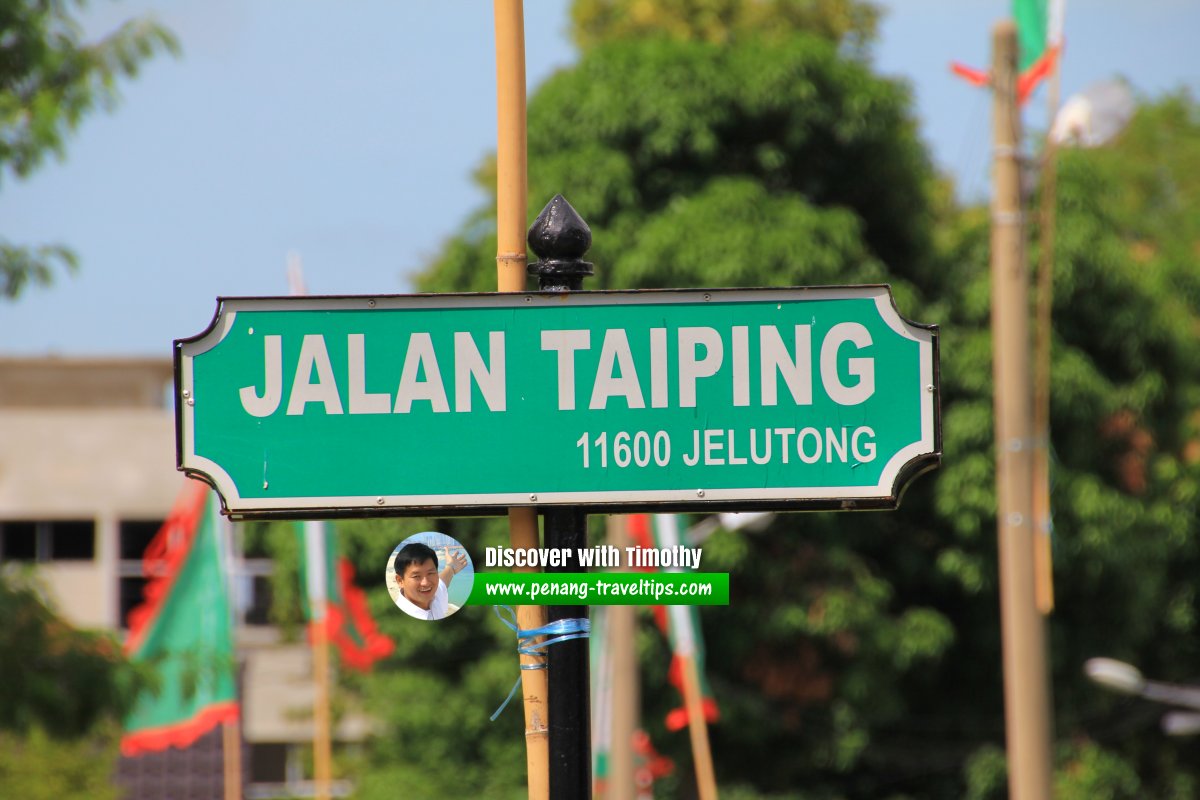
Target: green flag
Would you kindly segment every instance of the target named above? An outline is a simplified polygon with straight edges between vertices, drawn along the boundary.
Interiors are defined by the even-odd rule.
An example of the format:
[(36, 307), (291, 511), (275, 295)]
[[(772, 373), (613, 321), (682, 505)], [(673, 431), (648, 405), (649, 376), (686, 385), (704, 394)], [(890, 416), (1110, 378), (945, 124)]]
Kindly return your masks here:
[(220, 723), (238, 718), (231, 604), (229, 598), (226, 550), (220, 533), (216, 499), (205, 485), (191, 480), (143, 556), (144, 570), (149, 580), (144, 592), (145, 602), (129, 614), (130, 633), (125, 648), (132, 661), (149, 664), (159, 676), (157, 691), (143, 693), (125, 722), (120, 751), (128, 757), (172, 747), (187, 747)]
[(1018, 30), (1019, 56), (1018, 100), (1023, 103), (1028, 98), (1039, 83), (1053, 73), (1056, 68), (1062, 45), (1062, 25), (1064, 0), (1013, 0), (1013, 14)]
[(1047, 48), (1048, 17), (1047, 8), (1047, 0), (1013, 0), (1012, 13), (1017, 26), (1019, 49), (1019, 68), (1022, 73), (1026, 71), (1042, 57)]

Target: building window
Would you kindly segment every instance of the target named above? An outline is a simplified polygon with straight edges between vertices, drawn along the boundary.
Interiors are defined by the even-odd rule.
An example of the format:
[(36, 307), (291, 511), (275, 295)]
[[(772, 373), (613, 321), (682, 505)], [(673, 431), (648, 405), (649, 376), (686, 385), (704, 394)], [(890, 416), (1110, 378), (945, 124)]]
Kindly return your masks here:
[(147, 579), (123, 574), (119, 581), (119, 628), (126, 631), (129, 627), (128, 616), (131, 611), (144, 602), (144, 589), (147, 583)]
[(250, 744), (250, 762), (249, 777), (251, 783), (260, 783), (283, 784), (288, 780), (289, 745), (285, 743), (262, 743), (256, 742)]
[(249, 626), (264, 626), (270, 624), (269, 613), (272, 598), (271, 583), (272, 562), (267, 559), (240, 559), (234, 567), (234, 601), (240, 623)]
[(47, 529), (49, 556), (51, 561), (68, 560), (93, 560), (95, 556), (95, 521), (87, 521), (71, 521), (43, 523)]
[(122, 520), (118, 522), (119, 578), (118, 594), (119, 616), (119, 628), (123, 630), (128, 629), (128, 616), (131, 610), (144, 603), (144, 589), (148, 581), (143, 574), (143, 555), (150, 542), (162, 527), (164, 521), (159, 519), (147, 520)]
[(35, 561), (37, 557), (37, 523), (22, 521), (6, 521), (0, 523), (0, 559), (7, 561)]
[(0, 521), (0, 560), (48, 562), (57, 561), (89, 561), (95, 559), (95, 524), (93, 520), (41, 520), (37, 521)]
[[(144, 589), (148, 581), (143, 572), (143, 556), (147, 547), (162, 527), (163, 520), (123, 520), (118, 523), (119, 547), (119, 624), (122, 629), (128, 629), (128, 613), (144, 601)], [(232, 560), (230, 582), (231, 600), (239, 622), (246, 625), (268, 625), (271, 598), (270, 583), (272, 563), (269, 559), (236, 557)]]
[(119, 543), (119, 558), (123, 561), (141, 561), (146, 548), (162, 526), (164, 520), (121, 520), (118, 527)]

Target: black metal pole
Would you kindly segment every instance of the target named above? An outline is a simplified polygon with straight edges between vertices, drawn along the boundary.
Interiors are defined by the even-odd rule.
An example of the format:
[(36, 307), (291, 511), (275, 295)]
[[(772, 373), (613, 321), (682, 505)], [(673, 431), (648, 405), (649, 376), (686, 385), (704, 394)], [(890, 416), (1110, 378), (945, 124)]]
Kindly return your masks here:
[[(586, 798), (591, 796), (591, 773), (589, 639), (581, 638), (553, 645), (546, 650), (548, 674), (547, 681), (549, 752), (549, 785), (551, 798)], [(547, 510), (544, 514), (545, 546), (549, 548), (566, 548), (573, 553), (578, 548), (587, 546), (587, 515), (583, 507), (562, 507)], [(588, 616), (589, 606), (550, 606), (547, 610), (547, 622)], [(576, 571), (572, 566), (548, 567), (548, 572)]]
[[(551, 798), (586, 798), (591, 796), (589, 639), (582, 638), (551, 645), (546, 652), (548, 675), (549, 790)], [(593, 274), (592, 265), (581, 259), (591, 245), (591, 233), (585, 222), (561, 195), (556, 195), (543, 210), (529, 230), (528, 243), (540, 260), (528, 267), (530, 273), (538, 276), (541, 291), (580, 291), (584, 277)], [(544, 513), (544, 547), (563, 548), (573, 554), (580, 548), (587, 548), (587, 515), (584, 507), (566, 506), (547, 509)], [(588, 619), (589, 606), (550, 606), (547, 610), (547, 622), (577, 618)], [(573, 564), (548, 568), (549, 572), (582, 571)]]

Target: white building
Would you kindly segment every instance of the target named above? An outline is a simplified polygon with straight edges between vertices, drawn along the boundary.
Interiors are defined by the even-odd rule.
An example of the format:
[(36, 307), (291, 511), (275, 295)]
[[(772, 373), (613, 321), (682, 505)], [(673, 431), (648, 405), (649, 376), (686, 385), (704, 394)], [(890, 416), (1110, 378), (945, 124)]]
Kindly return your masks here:
[[(59, 614), (78, 627), (124, 630), (126, 614), (142, 600), (141, 554), (169, 511), (186, 479), (175, 467), (175, 422), (172, 401), (173, 364), (166, 358), (101, 359), (0, 357), (0, 568), (13, 562), (36, 565), (37, 575)], [(267, 622), (270, 562), (261, 558), (241, 558), (238, 565), (239, 610), (238, 646), (242, 664), (244, 778), (248, 797), (301, 796), (306, 793), (298, 750), (312, 741), (311, 713), (313, 692), (309, 651), (303, 644), (285, 644)], [(361, 741), (367, 730), (363, 718), (344, 718), (336, 736), (342, 741)], [(156, 797), (155, 792), (133, 792), (134, 797)]]

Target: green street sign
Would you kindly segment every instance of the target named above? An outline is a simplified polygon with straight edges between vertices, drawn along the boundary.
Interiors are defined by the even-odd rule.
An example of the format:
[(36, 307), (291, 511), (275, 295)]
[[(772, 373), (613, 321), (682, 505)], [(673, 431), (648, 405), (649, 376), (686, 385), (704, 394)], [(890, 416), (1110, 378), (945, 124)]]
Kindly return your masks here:
[(196, 337), (175, 341), (179, 469), (212, 483), (234, 517), (454, 513), (487, 514), (509, 506), (585, 505), (612, 510), (683, 510), (895, 507), (907, 481), (941, 461), (936, 328), (902, 319), (886, 286), (780, 289), (222, 299), (211, 327)]

